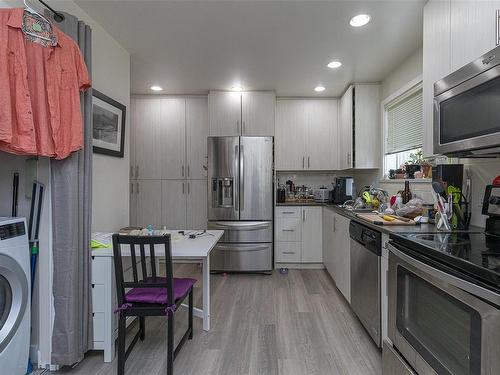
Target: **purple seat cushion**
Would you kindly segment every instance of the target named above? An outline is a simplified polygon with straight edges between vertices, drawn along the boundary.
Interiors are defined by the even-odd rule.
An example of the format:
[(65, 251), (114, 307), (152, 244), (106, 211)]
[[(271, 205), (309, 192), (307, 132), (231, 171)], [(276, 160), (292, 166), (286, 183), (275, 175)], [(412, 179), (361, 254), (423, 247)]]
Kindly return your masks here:
[[(171, 304), (175, 304), (175, 301), (187, 294), (190, 288), (196, 283), (197, 279), (185, 278), (173, 278), (173, 295), (174, 301), (172, 302), (168, 301), (167, 290), (165, 287), (139, 288), (134, 288), (125, 294), (125, 301), (129, 303), (141, 303), (164, 304), (164, 305)], [(157, 277), (157, 283), (166, 283), (166, 278)], [(148, 282), (152, 282), (152, 279), (148, 278)]]

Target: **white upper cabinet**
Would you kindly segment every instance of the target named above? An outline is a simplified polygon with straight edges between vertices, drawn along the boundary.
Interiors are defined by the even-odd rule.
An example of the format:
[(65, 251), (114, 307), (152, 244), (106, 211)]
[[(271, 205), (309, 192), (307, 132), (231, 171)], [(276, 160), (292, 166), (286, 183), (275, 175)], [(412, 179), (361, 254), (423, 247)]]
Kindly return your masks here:
[(209, 136), (237, 136), (241, 135), (250, 136), (274, 136), (274, 128), (275, 94), (272, 92), (234, 92), (212, 91), (209, 95)]
[(242, 95), (242, 135), (249, 136), (274, 136), (275, 110), (276, 103), (274, 92), (244, 92)]
[(278, 100), (276, 107), (276, 125), (275, 148), (275, 164), (277, 170), (302, 170), (305, 166), (305, 147), (306, 127), (307, 119), (304, 100)]
[(305, 169), (316, 170), (334, 170), (338, 169), (337, 141), (338, 133), (338, 100), (311, 100), (306, 102), (307, 127), (306, 134), (306, 149), (307, 159), (305, 162)]
[(190, 98), (186, 99), (186, 175), (187, 179), (203, 179), (207, 177), (207, 148), (208, 126), (208, 99), (204, 97), (202, 98)]
[(372, 169), (381, 167), (381, 145), (382, 141), (380, 119), (381, 121), (380, 110), (380, 85), (376, 84), (357, 84), (355, 86), (354, 129), (354, 168), (359, 169)]
[(276, 126), (275, 149), (276, 169), (281, 170), (334, 170), (338, 169), (337, 158), (337, 136), (338, 114), (338, 101), (334, 99), (310, 99), (278, 100), (276, 107)]
[(429, 0), (424, 8), (423, 53), (423, 116), (424, 120), (423, 135), (423, 156), (433, 156), (433, 113), (434, 83), (452, 72), (473, 61), (498, 45), (497, 11), (500, 7), (500, 0), (471, 0), (467, 1), (449, 0)]
[(380, 156), (381, 158), (381, 141), (382, 143), (380, 120), (380, 85), (376, 84), (355, 84), (347, 89), (340, 101), (339, 130), (339, 152), (338, 157), (339, 165), (339, 169), (372, 169), (381, 167)]
[(208, 101), (209, 105), (209, 136), (238, 136), (241, 132), (241, 93), (237, 92), (231, 92), (214, 91), (210, 92)]
[(433, 149), (433, 111), (434, 83), (451, 72), (450, 39), (450, 1), (431, 0), (424, 6), (423, 53), (423, 156), (431, 156), (434, 154)]
[(455, 1), (450, 2), (451, 28), (451, 70), (454, 71), (478, 58), (493, 48), (497, 45), (497, 25), (496, 12), (500, 7), (500, 2), (487, 0)]
[(338, 159), (339, 168), (340, 170), (352, 168), (353, 140), (353, 86), (350, 86), (341, 98), (339, 105), (339, 126)]
[(160, 99), (132, 99), (132, 107), (131, 120), (133, 138), (130, 143), (134, 143), (134, 159), (135, 163), (131, 169), (135, 178), (144, 179), (160, 179), (162, 174), (161, 165), (161, 159), (155, 155), (160, 155), (162, 148), (160, 135)]
[(159, 142), (161, 151), (162, 179), (177, 179), (184, 178), (186, 174), (186, 167), (185, 158), (186, 148), (185, 115), (186, 111), (185, 104), (185, 99), (181, 98), (161, 98), (160, 103)]

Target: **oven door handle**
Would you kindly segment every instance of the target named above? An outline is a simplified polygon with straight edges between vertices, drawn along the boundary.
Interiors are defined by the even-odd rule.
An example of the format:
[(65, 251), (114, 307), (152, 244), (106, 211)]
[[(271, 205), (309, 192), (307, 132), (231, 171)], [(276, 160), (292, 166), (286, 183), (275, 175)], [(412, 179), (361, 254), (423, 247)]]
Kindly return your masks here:
[(484, 299), (500, 307), (500, 296), (494, 292), (480, 286), (471, 283), (430, 266), (420, 261), (415, 259), (399, 250), (391, 244), (389, 244), (389, 250), (397, 257), (413, 266), (419, 270), (455, 287), (463, 290), (471, 294)]

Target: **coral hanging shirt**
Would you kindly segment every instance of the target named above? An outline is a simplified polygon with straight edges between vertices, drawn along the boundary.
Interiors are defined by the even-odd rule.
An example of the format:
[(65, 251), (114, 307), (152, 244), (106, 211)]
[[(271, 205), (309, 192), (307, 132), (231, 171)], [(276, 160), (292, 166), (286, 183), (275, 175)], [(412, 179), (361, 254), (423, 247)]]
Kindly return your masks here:
[(63, 159), (73, 152), (83, 147), (83, 124), (80, 100), (80, 91), (89, 88), (91, 84), (88, 72), (79, 48), (73, 40), (54, 26), (53, 29), (57, 37), (57, 46), (47, 47), (26, 40), (22, 27), (24, 8), (15, 9), (0, 9), (0, 150), (21, 155), (34, 155), (54, 157), (58, 159)]

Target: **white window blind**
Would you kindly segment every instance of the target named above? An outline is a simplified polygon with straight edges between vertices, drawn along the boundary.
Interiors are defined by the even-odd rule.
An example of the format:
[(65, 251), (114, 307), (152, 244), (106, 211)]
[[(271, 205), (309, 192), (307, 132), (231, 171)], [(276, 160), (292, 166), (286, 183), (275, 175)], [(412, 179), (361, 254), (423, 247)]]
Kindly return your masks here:
[(391, 154), (414, 149), (422, 146), (423, 132), (423, 110), (422, 87), (420, 83), (385, 106), (387, 129), (386, 147), (385, 154)]

